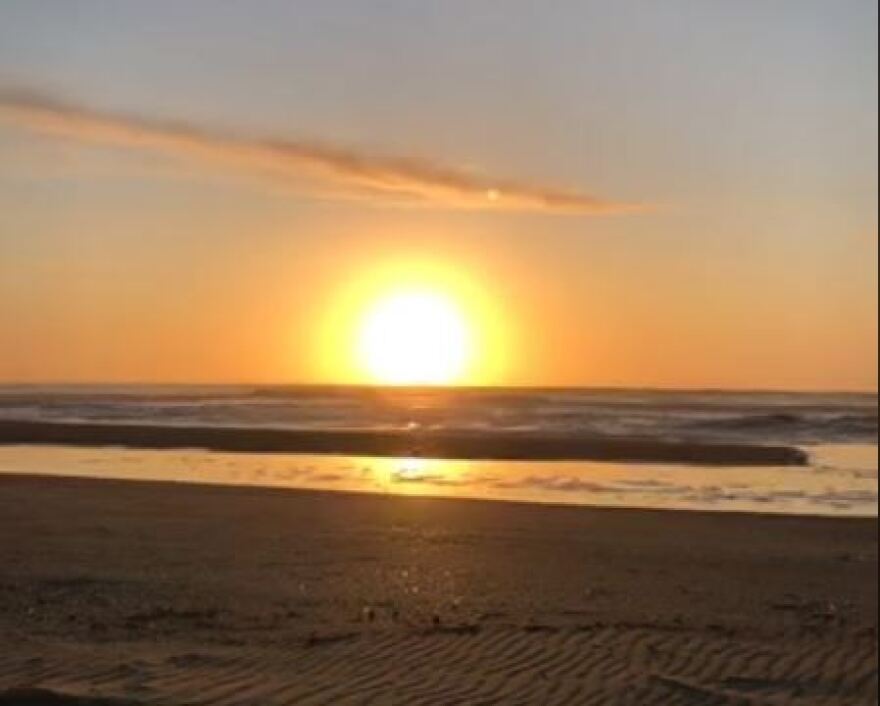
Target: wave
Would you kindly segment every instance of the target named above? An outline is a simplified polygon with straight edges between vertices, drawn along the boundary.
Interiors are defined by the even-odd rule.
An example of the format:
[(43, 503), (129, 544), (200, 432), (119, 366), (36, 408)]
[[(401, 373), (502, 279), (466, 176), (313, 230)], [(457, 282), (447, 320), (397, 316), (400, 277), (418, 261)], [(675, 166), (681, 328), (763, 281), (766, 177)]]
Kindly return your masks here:
[(602, 390), (451, 388), (380, 388), (332, 386), (178, 386), (30, 388), (21, 386), (0, 388), (0, 416), (3, 420), (106, 423), (136, 422), (158, 426), (214, 426), (252, 428), (359, 430), (424, 430), (479, 433), (530, 432), (576, 436), (642, 437), (660, 440), (779, 444), (876, 443), (878, 420), (876, 395), (691, 392), (665, 392), (634, 390)]
[(873, 412), (840, 413), (835, 414), (823, 413), (817, 414), (790, 412), (760, 413), (740, 414), (722, 418), (694, 420), (687, 426), (694, 430), (741, 433), (752, 433), (813, 435), (820, 437), (824, 440), (845, 438), (857, 441), (869, 441), (878, 435), (878, 415), (875, 409)]

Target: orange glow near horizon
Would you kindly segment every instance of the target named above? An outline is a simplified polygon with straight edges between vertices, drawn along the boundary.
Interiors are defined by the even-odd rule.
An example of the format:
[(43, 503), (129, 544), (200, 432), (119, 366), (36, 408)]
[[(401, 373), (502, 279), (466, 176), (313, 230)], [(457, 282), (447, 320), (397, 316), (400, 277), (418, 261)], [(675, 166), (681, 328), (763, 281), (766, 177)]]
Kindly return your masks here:
[(459, 272), (439, 263), (395, 262), (354, 279), (325, 314), (322, 333), (314, 356), (322, 379), (337, 382), (343, 379), (350, 382), (390, 385), (472, 385), (496, 384), (504, 379), (504, 337), (497, 309), (490, 305), (486, 296)]

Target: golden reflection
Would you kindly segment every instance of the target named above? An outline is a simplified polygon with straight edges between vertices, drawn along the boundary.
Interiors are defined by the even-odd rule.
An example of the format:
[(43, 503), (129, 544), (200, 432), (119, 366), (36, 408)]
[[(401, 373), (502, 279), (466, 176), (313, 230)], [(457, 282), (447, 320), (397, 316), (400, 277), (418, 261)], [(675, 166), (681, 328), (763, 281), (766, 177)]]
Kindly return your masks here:
[(435, 495), (444, 490), (460, 489), (468, 484), (468, 463), (464, 461), (454, 461), (441, 459), (415, 458), (386, 458), (374, 460), (373, 467), (374, 478), (388, 491), (398, 494), (427, 495)]

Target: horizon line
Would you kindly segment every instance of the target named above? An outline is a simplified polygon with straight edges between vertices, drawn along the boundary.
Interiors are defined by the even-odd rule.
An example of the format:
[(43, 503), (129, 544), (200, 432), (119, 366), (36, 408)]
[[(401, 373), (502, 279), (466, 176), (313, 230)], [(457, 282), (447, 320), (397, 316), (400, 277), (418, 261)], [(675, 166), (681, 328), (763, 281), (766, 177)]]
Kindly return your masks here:
[(688, 386), (591, 385), (583, 384), (564, 385), (556, 384), (545, 385), (531, 384), (464, 384), (434, 385), (428, 384), (402, 385), (367, 383), (289, 382), (259, 382), (247, 381), (225, 382), (212, 381), (200, 382), (168, 381), (164, 382), (128, 381), (8, 381), (0, 379), (0, 388), (21, 387), (163, 387), (268, 388), (405, 391), (441, 392), (446, 391), (482, 391), (489, 390), (535, 392), (556, 391), (591, 392), (629, 392), (706, 394), (731, 393), (756, 394), (820, 394), (829, 395), (842, 394), (880, 396), (880, 388), (816, 388)]

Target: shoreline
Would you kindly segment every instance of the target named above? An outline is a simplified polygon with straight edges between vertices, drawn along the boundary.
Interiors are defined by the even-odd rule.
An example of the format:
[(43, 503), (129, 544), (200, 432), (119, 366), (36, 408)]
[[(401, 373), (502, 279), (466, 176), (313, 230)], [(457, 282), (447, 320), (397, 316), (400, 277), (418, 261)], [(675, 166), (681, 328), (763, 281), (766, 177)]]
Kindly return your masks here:
[(434, 493), (413, 495), (391, 491), (323, 488), (271, 485), (251, 482), (220, 482), (211, 480), (108, 477), (50, 472), (42, 473), (10, 471), (0, 471), (0, 487), (6, 478), (13, 481), (38, 482), (43, 480), (75, 483), (80, 481), (113, 484), (153, 485), (167, 488), (192, 487), (216, 490), (245, 491), (249, 490), (283, 494), (297, 494), (349, 498), (375, 498), (400, 499), (404, 501), (423, 499), (437, 502), (510, 505), (539, 508), (554, 508), (594, 512), (655, 513), (675, 515), (684, 514), (707, 517), (724, 516), (767, 519), (788, 518), (794, 520), (867, 523), (880, 523), (880, 515), (843, 515), (823, 513), (801, 513), (786, 511), (739, 509), (712, 510), (684, 507), (665, 507), (630, 505), (605, 505), (579, 502), (447, 495)]
[(0, 421), (0, 445), (119, 446), (146, 449), (200, 449), (233, 453), (277, 453), (382, 457), (426, 457), (443, 459), (492, 460), (564, 460), (615, 461), (631, 463), (662, 463), (702, 465), (774, 466), (807, 466), (809, 456), (801, 449), (791, 446), (681, 442), (671, 442), (641, 438), (620, 438), (498, 433), (456, 433), (389, 431), (307, 431), (251, 428), (197, 427), (168, 427), (144, 425)]

